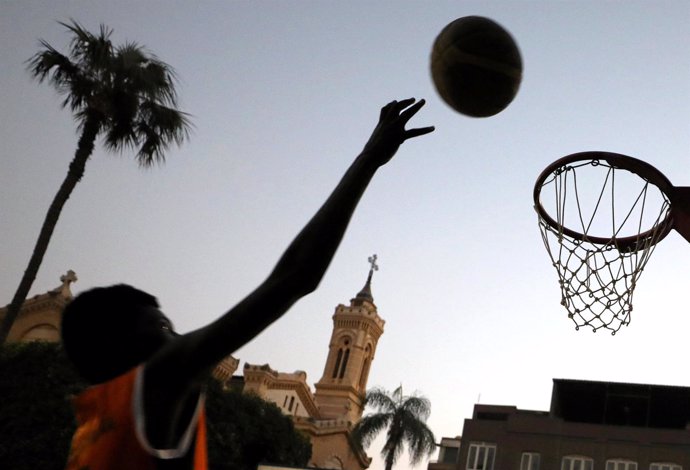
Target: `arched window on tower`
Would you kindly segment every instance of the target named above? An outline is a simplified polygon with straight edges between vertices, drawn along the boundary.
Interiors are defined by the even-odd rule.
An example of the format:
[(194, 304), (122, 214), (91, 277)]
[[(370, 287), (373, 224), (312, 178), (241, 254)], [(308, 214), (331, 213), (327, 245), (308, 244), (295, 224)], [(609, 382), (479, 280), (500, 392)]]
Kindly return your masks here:
[(340, 342), (341, 344), (338, 350), (335, 363), (332, 374), (332, 378), (343, 378), (346, 366), (349, 358), (350, 348), (350, 339), (346, 337), (347, 338), (341, 338)]
[[(344, 377), (345, 371), (347, 366), (350, 353), (350, 351), (349, 347), (347, 347), (344, 351), (344, 356), (339, 375), (340, 380)], [(346, 346), (350, 346), (349, 345), (349, 340), (347, 343), (346, 341)]]
[(371, 346), (367, 345), (365, 349), (364, 361), (362, 367), (362, 369), (359, 381), (359, 387), (362, 391), (365, 388), (368, 376), (370, 366), (371, 362)]
[(332, 374), (332, 378), (343, 378), (347, 365), (349, 357), (350, 351), (350, 342), (349, 338), (341, 339), (341, 344), (338, 350), (335, 363)]
[(336, 378), (338, 374), (338, 372), (342, 358), (343, 353), (343, 349), (341, 347), (338, 351), (335, 366), (333, 370), (332, 377), (332, 378)]

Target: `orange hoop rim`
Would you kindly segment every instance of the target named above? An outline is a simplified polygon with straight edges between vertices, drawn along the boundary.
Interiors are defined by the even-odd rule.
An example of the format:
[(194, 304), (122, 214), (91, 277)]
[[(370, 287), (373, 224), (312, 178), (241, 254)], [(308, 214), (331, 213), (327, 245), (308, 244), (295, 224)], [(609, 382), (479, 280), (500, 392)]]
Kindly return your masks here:
[(593, 165), (598, 161), (604, 161), (614, 168), (626, 170), (637, 175), (655, 186), (666, 196), (669, 201), (673, 200), (676, 188), (671, 184), (670, 180), (657, 169), (646, 162), (623, 154), (601, 151), (586, 151), (568, 155), (557, 160), (547, 166), (537, 178), (533, 192), (534, 206), (541, 219), (554, 229), (574, 239), (601, 245), (607, 245), (613, 243), (622, 251), (635, 251), (643, 243), (650, 240), (655, 244), (665, 238), (673, 228), (673, 210), (669, 210), (665, 218), (649, 229), (636, 235), (617, 238), (613, 237), (599, 237), (584, 234), (561, 225), (549, 215), (542, 205), (540, 199), (541, 190), (545, 182), (551, 175), (558, 174), (566, 170), (573, 163), (591, 161)]

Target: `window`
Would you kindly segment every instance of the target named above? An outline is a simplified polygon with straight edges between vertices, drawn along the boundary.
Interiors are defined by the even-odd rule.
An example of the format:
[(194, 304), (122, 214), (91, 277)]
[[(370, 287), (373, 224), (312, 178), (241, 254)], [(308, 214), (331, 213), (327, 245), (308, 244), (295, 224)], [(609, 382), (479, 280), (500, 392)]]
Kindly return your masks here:
[(540, 464), (540, 454), (533, 452), (524, 452), (521, 459), (520, 470), (539, 470)]
[(637, 470), (638, 467), (636, 462), (628, 460), (618, 459), (612, 459), (607, 461), (606, 466), (606, 470)]
[(671, 463), (652, 463), (650, 466), (650, 470), (682, 470), (682, 466), (677, 464)]
[(574, 456), (567, 456), (563, 458), (562, 463), (561, 470), (593, 470), (593, 461), (590, 457)]
[(349, 347), (350, 343), (349, 339), (345, 339), (342, 343), (343, 344), (339, 349), (337, 355), (335, 366), (332, 373), (332, 378), (343, 378), (349, 357), (350, 351)]
[(335, 365), (332, 376), (332, 378), (337, 378), (338, 373), (340, 366), (340, 365), (342, 358), (343, 352), (342, 348), (338, 350), (337, 357)]
[(458, 454), (459, 448), (455, 447), (442, 447), (439, 456), (438, 462), (446, 464), (456, 464), (458, 459)]
[(496, 451), (496, 447), (494, 444), (480, 443), (472, 443), (470, 446), (466, 470), (493, 470), (494, 460)]
[(348, 361), (350, 353), (350, 349), (349, 348), (345, 350), (345, 352), (340, 372), (338, 378), (342, 379), (344, 376)]
[(452, 464), (453, 468), (458, 467), (458, 470), (462, 470), (459, 467), (460, 443), (460, 436), (455, 438), (442, 438), (439, 446), (440, 446), (437, 463), (446, 464)]
[(370, 366), (371, 354), (371, 345), (367, 344), (365, 349), (365, 353), (364, 360), (360, 376), (359, 384), (359, 388), (363, 390), (366, 388), (366, 384), (368, 376)]

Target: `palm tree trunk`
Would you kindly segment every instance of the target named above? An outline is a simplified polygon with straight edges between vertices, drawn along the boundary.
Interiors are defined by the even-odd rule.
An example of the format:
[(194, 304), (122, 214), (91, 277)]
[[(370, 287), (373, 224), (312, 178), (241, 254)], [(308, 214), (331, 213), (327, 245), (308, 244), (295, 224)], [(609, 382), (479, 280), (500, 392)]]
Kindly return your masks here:
[(68, 173), (56, 194), (48, 210), (42, 226), (30, 260), (0, 327), (0, 346), (4, 343), (25, 299), (35, 279), (62, 210), (76, 185), (83, 176), (86, 162), (94, 150), (94, 143), (100, 128), (100, 123), (98, 119), (91, 118), (85, 121), (75, 155), (69, 166)]

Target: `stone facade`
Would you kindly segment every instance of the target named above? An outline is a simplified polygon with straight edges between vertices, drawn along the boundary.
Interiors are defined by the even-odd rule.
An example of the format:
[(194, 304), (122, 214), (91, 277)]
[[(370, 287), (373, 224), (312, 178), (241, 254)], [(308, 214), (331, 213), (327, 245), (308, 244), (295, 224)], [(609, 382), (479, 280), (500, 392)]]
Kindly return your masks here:
[[(70, 287), (71, 283), (76, 282), (77, 278), (74, 272), (69, 270), (66, 274), (60, 277), (61, 285), (47, 292), (25, 300), (18, 316), (9, 332), (7, 342), (16, 342), (38, 340), (60, 342), (60, 335), (61, 313), (66, 305), (73, 297)], [(0, 322), (6, 316), (7, 306), (0, 310)]]
[(376, 307), (371, 296), (369, 280), (364, 289), (351, 301), (349, 306), (338, 305), (333, 316), (333, 330), (329, 346), (329, 352), (322, 377), (316, 385), (315, 395), (323, 418), (343, 418), (353, 423), (361, 418), (363, 410), (363, 398), (365, 393), (370, 369), (375, 353), (379, 338), (383, 332), (385, 322), (378, 316)]
[(311, 391), (305, 372), (283, 373), (274, 370), (267, 364), (261, 365), (245, 364), (243, 371), (244, 391), (255, 394), (274, 403), (286, 414), (292, 417), (295, 427), (309, 437), (312, 444), (312, 457), (308, 466), (315, 468), (353, 470), (363, 470), (369, 467), (371, 460), (352, 440), (351, 431), (355, 423), (361, 419), (370, 368), (374, 359), (378, 341), (384, 330), (385, 321), (379, 317), (371, 292), (371, 281), (376, 257), (371, 257), (372, 265), (365, 285), (348, 306), (341, 304), (336, 307), (333, 316), (333, 327), (322, 377), (315, 385), (315, 393)]

